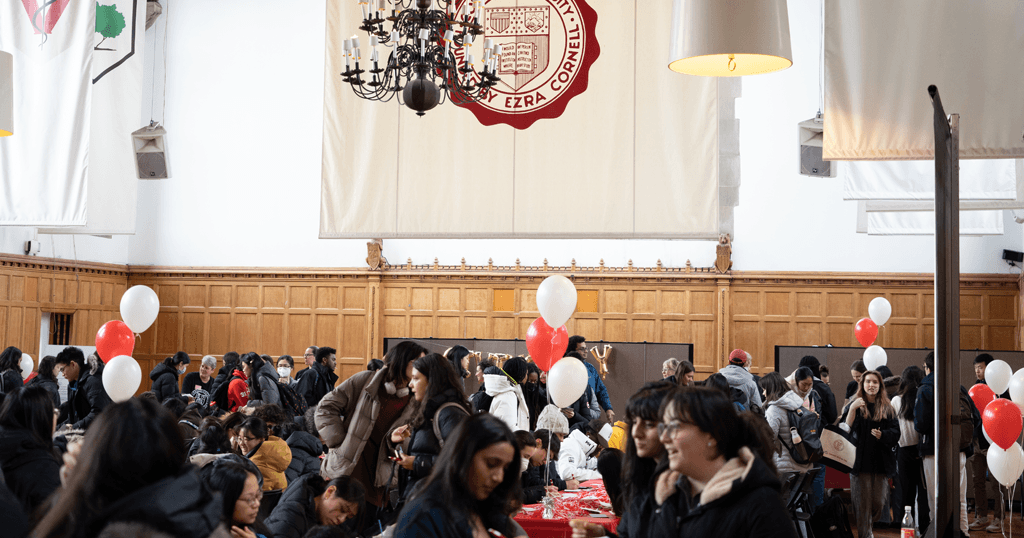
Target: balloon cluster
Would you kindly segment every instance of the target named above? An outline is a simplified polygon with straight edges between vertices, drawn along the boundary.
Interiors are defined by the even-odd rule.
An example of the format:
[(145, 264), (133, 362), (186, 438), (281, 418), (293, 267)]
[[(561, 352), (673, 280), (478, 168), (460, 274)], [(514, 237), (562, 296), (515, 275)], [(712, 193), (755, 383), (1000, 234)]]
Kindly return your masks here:
[(96, 352), (105, 365), (102, 375), (103, 387), (114, 402), (124, 401), (132, 397), (138, 389), (142, 378), (140, 366), (132, 356), (134, 349), (136, 335), (145, 331), (154, 323), (159, 312), (159, 300), (157, 294), (147, 286), (137, 285), (128, 289), (121, 298), (120, 311), (123, 321), (114, 320), (106, 322), (99, 330), (96, 337)]
[(548, 392), (552, 402), (559, 407), (567, 407), (579, 398), (586, 390), (588, 379), (588, 373), (582, 362), (572, 358), (563, 359), (568, 345), (568, 333), (565, 325), (577, 307), (577, 291), (572, 282), (564, 276), (557, 275), (546, 278), (538, 288), (536, 298), (538, 309), (541, 314), (528, 328), (526, 338), (527, 349), (534, 363), (542, 370), (548, 372), (547, 380)]
[[(1021, 409), (1024, 404), (1024, 368), (1014, 373), (1006, 361), (994, 360), (985, 367), (985, 383), (979, 383), (971, 387), (969, 394), (976, 407), (982, 411), (982, 432), (992, 445), (988, 450), (987, 461), (991, 473), (1003, 486), (1011, 486), (1024, 472), (1024, 450), (1017, 441), (1024, 427)], [(1010, 400), (997, 396), (1009, 390)]]
[(855, 336), (859, 343), (866, 348), (863, 357), (863, 361), (867, 370), (875, 370), (879, 367), (887, 364), (887, 354), (882, 347), (874, 344), (878, 335), (879, 327), (883, 326), (889, 320), (892, 310), (889, 301), (882, 297), (875, 297), (869, 304), (869, 317), (863, 318), (856, 323), (854, 329)]

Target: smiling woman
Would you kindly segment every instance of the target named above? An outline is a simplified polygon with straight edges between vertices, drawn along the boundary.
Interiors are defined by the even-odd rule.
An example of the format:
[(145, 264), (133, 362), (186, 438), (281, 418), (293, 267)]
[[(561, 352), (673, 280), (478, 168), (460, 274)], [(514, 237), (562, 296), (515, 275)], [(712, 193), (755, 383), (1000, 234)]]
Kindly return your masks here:
[(509, 516), (514, 510), (520, 495), (519, 465), (520, 455), (513, 433), (504, 422), (491, 415), (485, 413), (472, 416), (462, 421), (447, 441), (437, 460), (432, 473), (412, 497), (399, 517), (395, 534), (397, 538), (420, 538), (449, 537), (468, 538), (487, 535), (489, 529), (499, 532), (504, 536), (514, 536), (512, 520)]

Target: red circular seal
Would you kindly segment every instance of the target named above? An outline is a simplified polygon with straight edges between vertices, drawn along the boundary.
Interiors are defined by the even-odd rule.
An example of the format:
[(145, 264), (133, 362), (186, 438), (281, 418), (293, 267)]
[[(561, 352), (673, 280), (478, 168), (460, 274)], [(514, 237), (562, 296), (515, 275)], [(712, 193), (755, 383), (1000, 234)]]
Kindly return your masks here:
[[(517, 129), (526, 129), (539, 119), (560, 117), (571, 99), (585, 91), (588, 85), (589, 69), (601, 52), (595, 33), (597, 14), (584, 0), (486, 0), (482, 22), (485, 33), (477, 39), (473, 48), (480, 46), (487, 39), (502, 46), (502, 52), (496, 63), (497, 74), (501, 79), (480, 102), (461, 105), (472, 111), (483, 125), (507, 124)], [(455, 53), (462, 62), (462, 50)]]

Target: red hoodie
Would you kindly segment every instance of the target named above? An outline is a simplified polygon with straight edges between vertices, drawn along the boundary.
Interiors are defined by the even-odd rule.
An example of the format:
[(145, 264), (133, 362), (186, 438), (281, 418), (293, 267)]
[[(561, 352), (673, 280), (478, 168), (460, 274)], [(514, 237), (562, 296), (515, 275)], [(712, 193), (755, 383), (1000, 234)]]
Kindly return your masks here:
[(246, 405), (248, 401), (249, 389), (247, 382), (247, 378), (241, 370), (236, 369), (233, 373), (228, 388), (228, 406), (231, 412), (235, 412), (238, 408)]

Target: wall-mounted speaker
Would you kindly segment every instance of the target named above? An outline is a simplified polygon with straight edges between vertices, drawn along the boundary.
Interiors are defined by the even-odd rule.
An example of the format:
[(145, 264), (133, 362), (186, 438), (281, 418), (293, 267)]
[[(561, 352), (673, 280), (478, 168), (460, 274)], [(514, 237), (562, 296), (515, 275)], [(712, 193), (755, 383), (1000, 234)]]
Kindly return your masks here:
[(132, 141), (134, 150), (136, 171), (138, 179), (165, 179), (170, 177), (167, 155), (166, 132), (164, 128), (154, 124), (132, 132)]
[(833, 162), (822, 160), (823, 130), (823, 117), (819, 115), (818, 117), (798, 123), (798, 129), (799, 149), (800, 153), (799, 157), (799, 174), (814, 177), (836, 177), (836, 168)]

